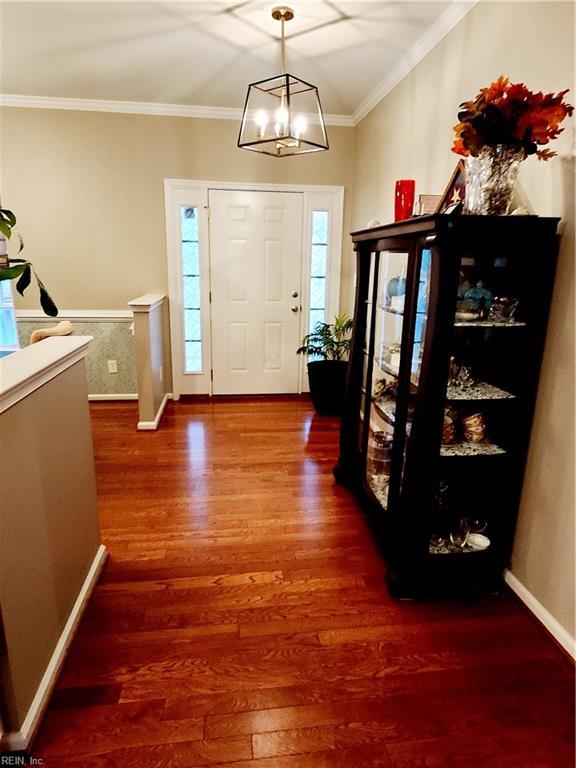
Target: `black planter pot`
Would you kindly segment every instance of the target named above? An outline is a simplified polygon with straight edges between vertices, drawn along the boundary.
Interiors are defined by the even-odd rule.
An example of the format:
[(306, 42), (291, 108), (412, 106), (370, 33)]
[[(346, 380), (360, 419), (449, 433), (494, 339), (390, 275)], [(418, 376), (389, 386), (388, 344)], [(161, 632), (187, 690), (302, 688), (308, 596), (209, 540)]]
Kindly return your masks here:
[(320, 415), (331, 416), (337, 416), (341, 415), (348, 363), (344, 361), (328, 360), (312, 361), (307, 364), (311, 399), (316, 410)]

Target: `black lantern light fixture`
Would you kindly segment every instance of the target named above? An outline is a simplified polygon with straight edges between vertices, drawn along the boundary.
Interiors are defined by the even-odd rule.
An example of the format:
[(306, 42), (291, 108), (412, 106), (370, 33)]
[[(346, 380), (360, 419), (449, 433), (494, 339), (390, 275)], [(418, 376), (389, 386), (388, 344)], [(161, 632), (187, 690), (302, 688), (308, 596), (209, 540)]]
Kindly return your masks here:
[(283, 6), (272, 9), (272, 18), (281, 22), (281, 74), (249, 85), (244, 108), (238, 143), (238, 147), (278, 157), (284, 157), (326, 150), (329, 148), (324, 121), (317, 87), (285, 72), (285, 48), (284, 23), (294, 18), (293, 9)]

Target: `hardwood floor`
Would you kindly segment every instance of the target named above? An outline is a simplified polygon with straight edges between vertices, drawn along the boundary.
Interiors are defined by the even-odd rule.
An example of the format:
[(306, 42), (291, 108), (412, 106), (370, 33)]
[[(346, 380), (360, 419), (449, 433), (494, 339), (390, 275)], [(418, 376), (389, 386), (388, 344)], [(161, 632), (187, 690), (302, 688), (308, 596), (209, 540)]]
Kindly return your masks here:
[(307, 402), (295, 399), (169, 404), (159, 432), (135, 432), (136, 410), (132, 404), (95, 404), (92, 408), (102, 532), (111, 557), (83, 620), (31, 754), (48, 766), (170, 768), (225, 765), (231, 768), (564, 768), (573, 766), (573, 667), (532, 618), (509, 596), (484, 600), (413, 603), (391, 601), (383, 582), (385, 570), (354, 497), (334, 482), (331, 472), (337, 455), (338, 421), (315, 416)]

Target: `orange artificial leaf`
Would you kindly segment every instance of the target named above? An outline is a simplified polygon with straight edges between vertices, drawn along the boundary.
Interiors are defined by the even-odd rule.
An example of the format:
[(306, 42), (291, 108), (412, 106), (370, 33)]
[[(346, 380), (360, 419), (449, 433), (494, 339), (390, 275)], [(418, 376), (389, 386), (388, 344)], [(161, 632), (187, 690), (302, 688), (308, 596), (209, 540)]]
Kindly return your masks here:
[(452, 151), (465, 155), (469, 154), (476, 155), (485, 146), (505, 145), (523, 150), (525, 156), (537, 153), (540, 159), (548, 159), (556, 153), (538, 151), (538, 147), (548, 143), (559, 136), (563, 129), (559, 126), (565, 119), (573, 114), (574, 107), (563, 100), (569, 90), (563, 90), (556, 94), (530, 91), (523, 83), (511, 83), (507, 77), (502, 75), (486, 88), (481, 89), (473, 101), (462, 102), (458, 115), (459, 122), (454, 128), (455, 138)]

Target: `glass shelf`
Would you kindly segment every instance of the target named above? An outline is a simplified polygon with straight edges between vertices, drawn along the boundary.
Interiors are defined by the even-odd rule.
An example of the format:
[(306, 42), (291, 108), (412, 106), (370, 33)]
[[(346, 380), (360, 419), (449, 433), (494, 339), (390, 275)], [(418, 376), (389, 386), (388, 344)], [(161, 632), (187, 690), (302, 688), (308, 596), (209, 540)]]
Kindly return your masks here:
[(465, 388), (450, 384), (447, 386), (446, 400), (491, 400), (514, 399), (515, 395), (485, 382), (480, 381), (472, 386)]
[[(378, 305), (379, 309), (380, 309), (387, 313), (400, 316), (404, 316), (404, 311), (395, 309), (387, 306), (382, 305)], [(419, 311), (417, 310), (415, 314), (418, 315), (425, 315), (428, 314), (424, 311)]]
[(469, 327), (492, 328), (512, 328), (527, 327), (525, 322), (512, 321), (508, 322), (497, 322), (486, 320), (473, 320), (469, 321), (458, 321), (454, 322), (454, 327)]
[(396, 405), (395, 400), (388, 398), (374, 398), (373, 401), (374, 408), (379, 415), (390, 424), (394, 426), (395, 420)]
[(442, 555), (451, 554), (462, 555), (475, 553), (478, 554), (486, 551), (490, 548), (490, 544), (484, 549), (478, 549), (466, 544), (463, 547), (452, 544), (449, 540), (444, 540), (440, 543), (434, 544), (430, 542), (428, 551), (430, 555)]
[(388, 374), (398, 378), (399, 374), (399, 368), (392, 366), (387, 364), (382, 361), (378, 362), (375, 359), (373, 365), (374, 369), (378, 369), (382, 374)]
[(387, 482), (388, 478), (386, 478), (386, 484), (384, 484), (384, 476), (376, 474), (368, 474), (368, 484), (371, 491), (385, 510), (388, 504), (388, 491), (389, 487)]
[(440, 448), (440, 456), (445, 457), (489, 456), (506, 454), (505, 450), (496, 444), (492, 443), (479, 443), (465, 442), (467, 443), (442, 444)]

